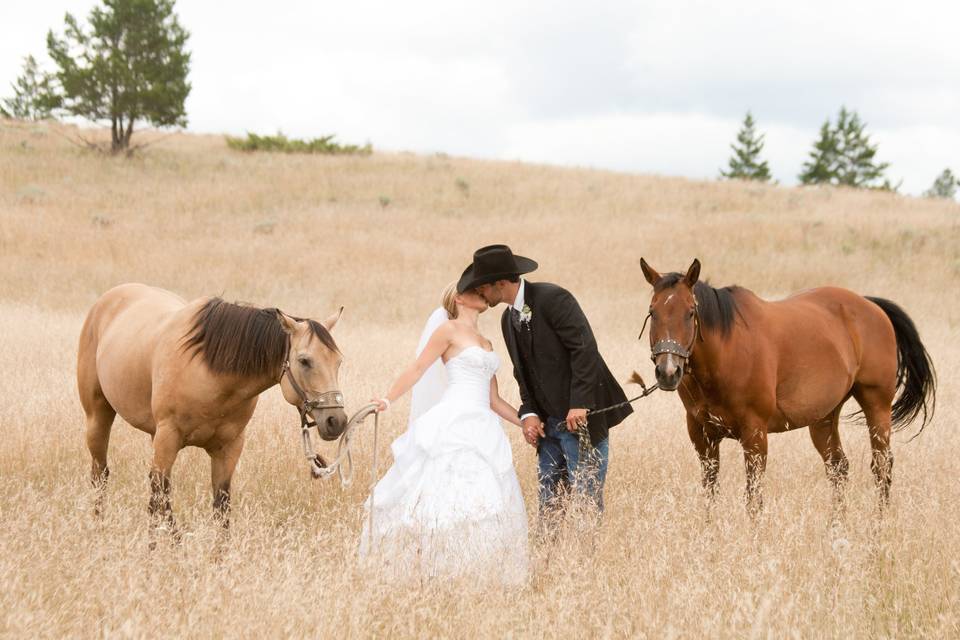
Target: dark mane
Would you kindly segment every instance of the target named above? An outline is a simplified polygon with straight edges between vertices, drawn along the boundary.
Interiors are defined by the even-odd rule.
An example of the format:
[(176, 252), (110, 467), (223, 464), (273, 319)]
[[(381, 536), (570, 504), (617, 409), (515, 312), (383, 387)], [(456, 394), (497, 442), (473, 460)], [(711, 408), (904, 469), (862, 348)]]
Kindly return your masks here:
[[(275, 308), (263, 309), (251, 306), (229, 303), (216, 296), (206, 302), (196, 314), (191, 328), (185, 338), (183, 346), (185, 350), (195, 349), (192, 356), (201, 355), (208, 367), (215, 373), (232, 374), (249, 377), (271, 374), (278, 375), (287, 353), (288, 337), (281, 324)], [(313, 336), (318, 338), (330, 350), (339, 351), (329, 331), (320, 323), (311, 319), (293, 318), (308, 323)]]
[[(736, 298), (737, 293), (743, 290), (740, 286), (734, 285), (721, 288), (715, 288), (703, 281), (698, 281), (693, 288), (697, 301), (700, 320), (704, 328), (718, 330), (724, 337), (729, 335), (735, 322), (735, 316), (740, 314)], [(674, 286), (683, 279), (684, 274), (674, 272), (665, 274), (656, 283), (653, 291), (658, 292)]]

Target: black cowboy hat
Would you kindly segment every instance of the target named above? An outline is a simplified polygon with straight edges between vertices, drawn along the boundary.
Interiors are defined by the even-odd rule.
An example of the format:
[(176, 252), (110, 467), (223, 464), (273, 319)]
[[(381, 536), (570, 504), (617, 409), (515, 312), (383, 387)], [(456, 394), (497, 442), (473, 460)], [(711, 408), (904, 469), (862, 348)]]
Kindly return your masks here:
[(481, 285), (534, 271), (538, 266), (537, 262), (525, 257), (514, 255), (508, 245), (490, 245), (477, 250), (474, 254), (472, 263), (464, 271), (457, 284), (457, 293), (462, 293)]

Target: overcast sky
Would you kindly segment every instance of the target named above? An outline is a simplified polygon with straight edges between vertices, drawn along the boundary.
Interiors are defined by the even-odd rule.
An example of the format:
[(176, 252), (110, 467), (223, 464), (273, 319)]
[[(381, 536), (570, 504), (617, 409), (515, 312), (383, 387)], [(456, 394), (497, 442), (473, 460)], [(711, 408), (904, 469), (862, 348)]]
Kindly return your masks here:
[[(777, 180), (792, 185), (823, 121), (845, 105), (860, 113), (879, 148), (878, 159), (892, 163), (888, 175), (907, 193), (920, 194), (946, 166), (960, 173), (960, 3), (956, 0), (871, 1), (809, 0), (784, 3), (767, 0), (587, 2), (408, 0), (403, 2), (275, 0), (271, 2), (180, 0), (176, 8), (191, 37), (193, 90), (186, 104), (191, 132), (274, 133), (311, 137), (334, 132), (343, 142), (372, 142), (375, 148), (576, 165), (697, 178), (716, 178), (746, 110), (750, 109), (766, 139), (765, 155)], [(8, 96), (26, 53), (45, 57), (45, 33), (50, 27), (61, 31), (66, 10), (86, 19), (94, 1), (33, 0), (6, 4), (0, 23), (0, 96)]]

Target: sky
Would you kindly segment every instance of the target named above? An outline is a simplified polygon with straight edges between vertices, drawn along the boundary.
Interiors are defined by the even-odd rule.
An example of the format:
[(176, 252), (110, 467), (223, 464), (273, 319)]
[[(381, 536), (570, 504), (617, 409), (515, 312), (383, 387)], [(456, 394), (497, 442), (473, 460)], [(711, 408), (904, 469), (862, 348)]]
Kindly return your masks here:
[[(745, 114), (750, 109), (766, 142), (764, 153), (776, 181), (792, 186), (823, 122), (845, 106), (860, 113), (894, 184), (902, 180), (901, 193), (921, 194), (945, 167), (960, 174), (960, 2), (947, 0), (886, 1), (658, 0), (567, 2), (408, 0), (403, 2), (275, 0), (271, 2), (180, 0), (175, 8), (190, 37), (192, 91), (187, 101), (188, 131), (208, 133), (283, 133), (301, 138), (335, 134), (340, 142), (372, 143), (375, 149), (526, 161), (705, 179), (717, 178)], [(33, 0), (6, 4), (0, 16), (0, 96), (7, 97), (27, 53), (45, 62), (46, 30), (62, 31), (65, 11), (86, 19), (94, 1)]]

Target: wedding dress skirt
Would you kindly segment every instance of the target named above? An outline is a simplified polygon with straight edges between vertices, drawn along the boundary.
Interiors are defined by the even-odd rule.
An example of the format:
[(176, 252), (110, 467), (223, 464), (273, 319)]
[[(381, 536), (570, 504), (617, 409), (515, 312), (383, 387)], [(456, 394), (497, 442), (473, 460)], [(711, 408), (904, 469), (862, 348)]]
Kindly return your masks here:
[(489, 396), (490, 382), (500, 363), (497, 354), (472, 345), (446, 363), (448, 385), (439, 402), (411, 423), (409, 427), (391, 446), (395, 462), (373, 489), (373, 506), (368, 498), (365, 509), (374, 508), (372, 537), (366, 518), (360, 540), (360, 555), (389, 575), (407, 579), (424, 576), (465, 577), (504, 584), (519, 584), (526, 579), (528, 568), (527, 543), (527, 515), (513, 463), (511, 449), (497, 415), (490, 408)]

